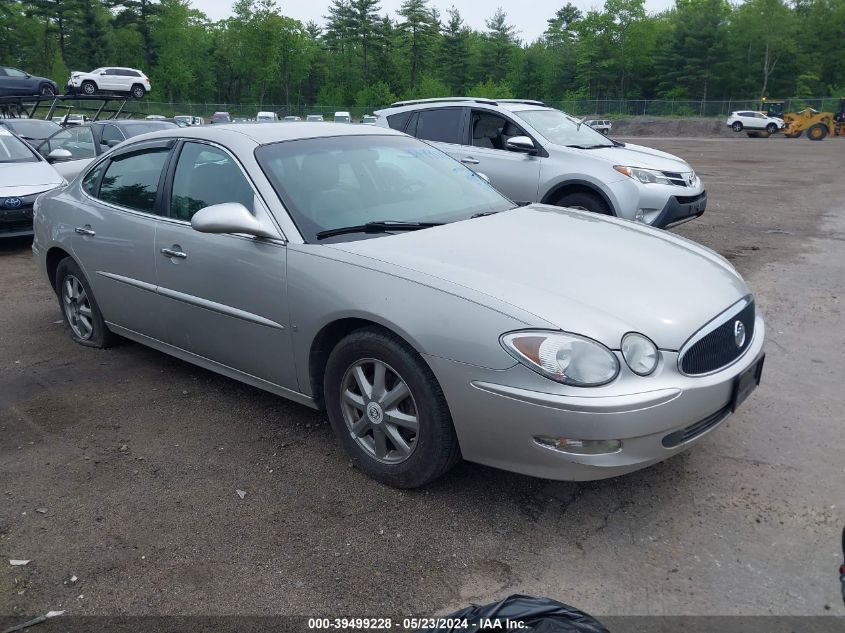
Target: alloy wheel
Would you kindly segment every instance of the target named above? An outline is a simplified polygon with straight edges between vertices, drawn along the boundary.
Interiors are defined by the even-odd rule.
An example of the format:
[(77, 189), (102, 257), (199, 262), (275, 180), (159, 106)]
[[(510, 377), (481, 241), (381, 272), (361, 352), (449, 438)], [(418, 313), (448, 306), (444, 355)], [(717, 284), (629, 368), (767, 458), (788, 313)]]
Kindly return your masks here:
[(92, 336), (94, 331), (93, 316), (90, 302), (82, 283), (74, 275), (67, 275), (64, 280), (62, 293), (63, 305), (66, 318), (74, 334), (81, 340), (89, 340)]
[(357, 361), (347, 369), (341, 382), (340, 397), (343, 418), (350, 435), (370, 457), (384, 464), (398, 464), (408, 459), (416, 449), (419, 430), (418, 410), (410, 389), (402, 377), (392, 368), (382, 361), (370, 358)]

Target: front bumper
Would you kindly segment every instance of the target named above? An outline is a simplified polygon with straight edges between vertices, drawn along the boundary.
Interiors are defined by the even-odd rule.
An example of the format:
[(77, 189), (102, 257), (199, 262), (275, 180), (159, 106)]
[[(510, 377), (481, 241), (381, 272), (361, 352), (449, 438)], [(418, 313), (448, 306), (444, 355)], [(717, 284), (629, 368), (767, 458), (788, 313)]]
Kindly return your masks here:
[[(17, 197), (0, 197), (0, 239), (13, 237), (30, 236), (33, 234), (33, 206), (35, 199), (39, 194), (32, 194), (32, 195)], [(21, 200), (21, 205), (14, 208), (10, 208), (6, 206), (6, 200)]]
[[(677, 371), (677, 353), (663, 351), (660, 365), (653, 375), (643, 378), (632, 374), (624, 364), (619, 378), (606, 387), (579, 389), (557, 384), (520, 365), (504, 370), (490, 370), (430, 356), (425, 357), (438, 379), (448, 402), (463, 456), (467, 460), (532, 476), (558, 480), (597, 480), (632, 472), (664, 460), (686, 449), (722, 423), (729, 416), (735, 378), (760, 358), (764, 339), (764, 322), (758, 315), (752, 343), (739, 361), (717, 373), (701, 377), (685, 377)], [(588, 455), (563, 453), (538, 444), (534, 438), (539, 436), (591, 440), (622, 440), (621, 449), (615, 453)], [(679, 432), (685, 432), (684, 440), (678, 443)]]
[(689, 196), (671, 196), (652, 225), (658, 228), (666, 228), (677, 225), (701, 216), (705, 211), (707, 203), (707, 192), (703, 190), (700, 194)]

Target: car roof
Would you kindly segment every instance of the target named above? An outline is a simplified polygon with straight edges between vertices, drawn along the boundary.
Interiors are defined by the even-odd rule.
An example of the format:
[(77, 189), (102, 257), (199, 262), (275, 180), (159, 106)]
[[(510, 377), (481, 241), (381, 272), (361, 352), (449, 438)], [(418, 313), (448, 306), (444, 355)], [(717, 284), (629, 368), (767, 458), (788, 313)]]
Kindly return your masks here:
[(513, 99), (503, 99), (497, 100), (468, 97), (456, 97), (452, 98), (444, 98), (424, 99), (396, 102), (385, 108), (375, 111), (375, 115), (393, 114), (398, 112), (447, 107), (457, 107), (482, 106), (492, 108), (500, 108), (512, 112), (531, 110), (553, 110), (540, 101)]
[(235, 141), (241, 140), (245, 137), (260, 145), (278, 142), (304, 139), (355, 135), (362, 136), (406, 136), (402, 133), (388, 128), (365, 126), (347, 126), (329, 122), (305, 124), (303, 121), (286, 125), (273, 126), (257, 123), (226, 124), (204, 127), (176, 128), (153, 132), (136, 137), (132, 140), (175, 137), (176, 138), (216, 141), (225, 144), (226, 140)]

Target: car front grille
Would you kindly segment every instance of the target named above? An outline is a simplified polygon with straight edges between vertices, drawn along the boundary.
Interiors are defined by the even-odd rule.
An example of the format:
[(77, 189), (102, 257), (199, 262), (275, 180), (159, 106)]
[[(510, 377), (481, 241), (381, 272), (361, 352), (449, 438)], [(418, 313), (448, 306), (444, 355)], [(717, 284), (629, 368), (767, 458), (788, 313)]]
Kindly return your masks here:
[[(748, 303), (737, 312), (732, 309), (727, 312), (723, 320), (714, 327), (710, 324), (697, 334), (682, 348), (678, 366), (683, 373), (691, 376), (709, 374), (731, 364), (741, 356), (751, 344), (754, 332), (755, 314), (755, 304), (749, 296), (742, 301)], [(744, 336), (740, 337), (740, 330), (744, 331)]]
[(33, 225), (33, 209), (32, 205), (23, 206), (12, 210), (3, 208), (2, 199), (0, 199), (0, 234), (6, 232), (19, 231), (23, 229), (31, 229)]
[(692, 204), (700, 201), (706, 197), (706, 193), (703, 192), (699, 194), (694, 196), (674, 196), (678, 203), (683, 204)]
[(691, 187), (695, 179), (693, 172), (672, 172), (664, 171), (663, 174), (669, 181), (672, 185), (684, 187)]
[(699, 436), (717, 425), (727, 417), (731, 409), (729, 404), (718, 411), (703, 419), (696, 423), (674, 432), (664, 437), (662, 441), (663, 446), (667, 448), (674, 448)]

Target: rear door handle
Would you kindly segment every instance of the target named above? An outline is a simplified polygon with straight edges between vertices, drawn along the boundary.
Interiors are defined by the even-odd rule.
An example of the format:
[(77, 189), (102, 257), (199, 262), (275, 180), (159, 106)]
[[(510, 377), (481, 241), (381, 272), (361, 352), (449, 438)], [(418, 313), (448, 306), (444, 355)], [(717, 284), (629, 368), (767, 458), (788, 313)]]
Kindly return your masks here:
[(474, 158), (471, 157), (461, 158), (461, 162), (465, 164), (469, 164), (476, 165), (480, 163), (480, 161)]
[(80, 235), (90, 236), (94, 236), (96, 235), (95, 231), (90, 228), (86, 226), (87, 227), (76, 227), (75, 232)]
[(187, 258), (187, 254), (184, 252), (171, 249), (167, 248), (163, 248), (159, 250), (165, 257), (172, 258), (178, 258), (183, 259)]

